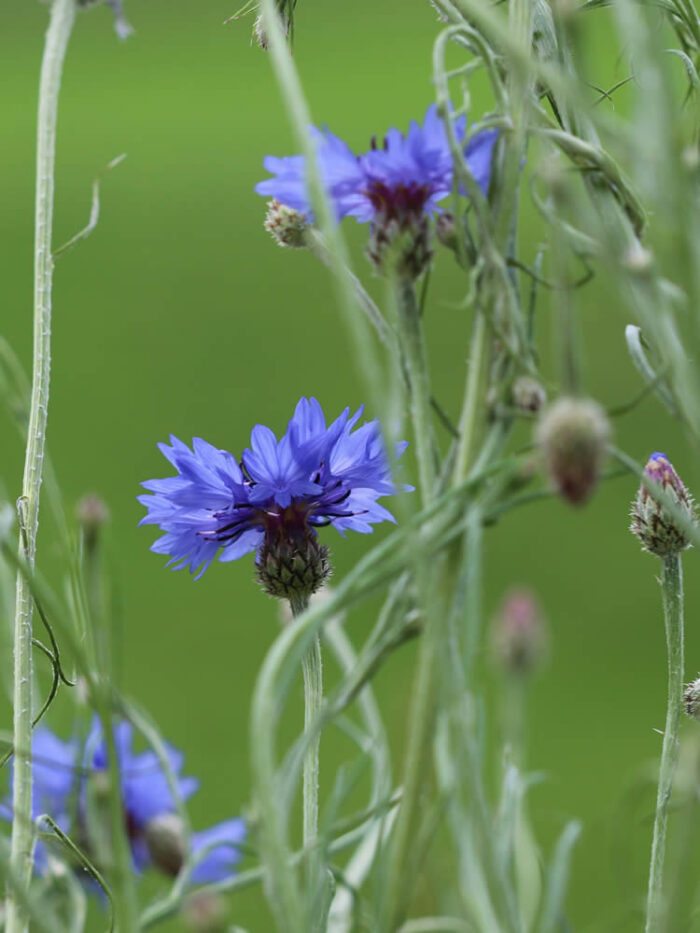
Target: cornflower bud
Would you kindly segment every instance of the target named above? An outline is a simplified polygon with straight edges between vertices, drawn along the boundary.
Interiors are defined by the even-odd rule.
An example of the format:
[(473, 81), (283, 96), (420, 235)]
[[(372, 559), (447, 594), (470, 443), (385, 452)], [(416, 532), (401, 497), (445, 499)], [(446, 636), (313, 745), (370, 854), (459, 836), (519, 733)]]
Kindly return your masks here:
[(94, 550), (101, 528), (109, 521), (110, 515), (109, 510), (103, 500), (95, 494), (90, 494), (83, 497), (76, 506), (76, 515), (84, 536), (86, 550)]
[(694, 681), (687, 685), (684, 694), (684, 702), (686, 713), (690, 717), (700, 721), (700, 676)]
[(436, 217), (435, 228), (437, 238), (440, 244), (452, 250), (456, 250), (458, 245), (455, 220), (453, 214), (449, 212), (443, 212)]
[(546, 392), (544, 388), (538, 380), (530, 376), (522, 375), (516, 379), (513, 384), (511, 392), (514, 406), (520, 411), (534, 413), (538, 412), (546, 402)]
[(537, 598), (533, 591), (527, 588), (516, 588), (506, 594), (493, 619), (492, 630), (494, 659), (497, 664), (506, 674), (523, 676), (532, 673), (540, 664), (546, 652), (546, 630), (544, 618)]
[(155, 866), (167, 875), (174, 877), (178, 875), (187, 856), (187, 852), (183, 827), (181, 818), (176, 813), (164, 813), (149, 820), (144, 829), (144, 836), (149, 854)]
[(543, 412), (538, 425), (536, 437), (550, 478), (563, 498), (574, 505), (582, 505), (588, 500), (597, 482), (610, 432), (609, 422), (602, 408), (594, 400), (565, 397), (558, 400)]
[(268, 208), (264, 224), (265, 228), (281, 247), (302, 248), (307, 246), (305, 234), (308, 226), (306, 215), (274, 199), (268, 202)]
[[(660, 557), (678, 553), (692, 545), (687, 532), (664, 508), (647, 488), (643, 482), (632, 505), (631, 513), (632, 521), (630, 529), (641, 541), (645, 550)], [(686, 516), (689, 522), (696, 523), (694, 502), (668, 459), (663, 453), (654, 452), (647, 463), (644, 472), (645, 476), (660, 485), (670, 498), (671, 502)]]

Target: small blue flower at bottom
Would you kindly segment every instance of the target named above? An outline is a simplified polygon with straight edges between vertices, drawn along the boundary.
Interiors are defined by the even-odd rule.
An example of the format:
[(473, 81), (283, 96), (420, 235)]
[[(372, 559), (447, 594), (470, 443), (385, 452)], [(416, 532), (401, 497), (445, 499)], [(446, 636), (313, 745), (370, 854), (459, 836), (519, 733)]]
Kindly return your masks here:
[[(114, 727), (114, 735), (120, 778), (120, 789), (134, 868), (140, 872), (151, 864), (168, 874), (178, 875), (187, 854), (184, 849), (184, 829), (177, 818), (178, 803), (171, 788), (163, 763), (152, 749), (137, 753), (133, 752), (133, 726), (123, 720)], [(231, 819), (191, 835), (190, 844), (195, 866), (189, 881), (196, 883), (216, 882), (230, 876), (241, 855), (238, 847), (246, 837), (246, 826), (242, 818)], [(86, 777), (81, 788), (80, 808), (84, 815), (87, 810), (88, 782), (90, 778), (107, 771), (109, 762), (107, 746), (99, 719), (95, 719), (86, 744)], [(194, 777), (182, 777), (184, 754), (167, 743), (165, 750), (180, 801), (184, 802), (198, 789), (199, 783)]]
[[(219, 553), (219, 561), (232, 561), (252, 551), (258, 552), (258, 566), (265, 547), (273, 542), (302, 541), (314, 546), (318, 527), (332, 525), (343, 534), (349, 530), (368, 534), (376, 523), (396, 520), (377, 500), (396, 491), (377, 420), (356, 427), (363, 409), (351, 416), (348, 408), (328, 426), (321, 405), (315, 398), (301, 398), (283, 436), (279, 440), (267, 426), (257, 425), (252, 431), (250, 447), (245, 449), (240, 462), (231, 454), (195, 437), (192, 448), (171, 436), (171, 445), (159, 447), (178, 472), (176, 476), (142, 483), (152, 493), (138, 498), (148, 511), (141, 524), (157, 524), (165, 534), (153, 544), (151, 550), (169, 555), (174, 569), (188, 568), (200, 577)], [(398, 444), (397, 457), (405, 450), (406, 443)]]
[[(64, 742), (43, 726), (35, 730), (32, 743), (33, 779), (32, 819), (48, 814), (64, 833), (75, 838), (91, 858), (99, 857), (99, 847), (95, 845), (94, 820), (105, 819), (104, 809), (93, 806), (105, 789), (99, 785), (100, 775), (105, 775), (108, 767), (107, 747), (99, 720), (95, 719), (83, 749), (76, 740)], [(134, 869), (140, 873), (151, 865), (170, 875), (178, 874), (186, 858), (184, 830), (177, 816), (177, 804), (161, 761), (152, 749), (137, 753), (133, 751), (133, 727), (123, 720), (114, 727), (114, 737), (119, 765), (120, 791)], [(188, 881), (193, 884), (216, 882), (232, 876), (241, 857), (240, 846), (246, 837), (246, 821), (234, 817), (190, 835), (190, 848), (193, 868)], [(181, 776), (184, 754), (167, 744), (166, 753), (180, 799), (185, 802), (197, 789), (200, 783), (194, 778)], [(35, 872), (44, 875), (49, 865), (48, 850), (40, 840), (36, 845)], [(0, 803), (0, 818), (11, 823), (13, 817), (11, 795)], [(10, 792), (14, 775), (10, 767)]]

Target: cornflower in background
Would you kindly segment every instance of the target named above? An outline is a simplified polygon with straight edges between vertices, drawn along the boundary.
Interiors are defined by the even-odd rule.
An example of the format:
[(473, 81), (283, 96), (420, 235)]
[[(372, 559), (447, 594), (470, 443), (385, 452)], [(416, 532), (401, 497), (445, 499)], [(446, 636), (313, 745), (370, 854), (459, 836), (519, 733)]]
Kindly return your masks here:
[[(282, 598), (307, 598), (323, 584), (330, 574), (327, 548), (318, 542), (317, 528), (331, 524), (339, 531), (372, 532), (372, 524), (395, 519), (377, 500), (396, 491), (377, 420), (356, 427), (363, 409), (351, 416), (348, 408), (328, 426), (318, 400), (301, 398), (283, 436), (279, 440), (269, 428), (259, 424), (252, 430), (250, 447), (244, 451), (240, 464), (233, 455), (195, 437), (191, 448), (172, 436), (170, 446), (161, 443), (160, 449), (177, 471), (177, 476), (142, 483), (152, 494), (139, 496), (139, 501), (149, 509), (141, 524), (157, 524), (165, 534), (151, 546), (153, 551), (170, 555), (169, 565), (177, 569), (188, 567), (200, 577), (216, 556), (225, 563), (255, 550), (258, 576), (268, 594)], [(401, 443), (396, 454), (400, 456), (406, 445)]]
[[(106, 744), (99, 720), (95, 719), (83, 750), (77, 740), (63, 741), (46, 728), (38, 728), (34, 733), (32, 750), (34, 770), (32, 819), (36, 820), (43, 814), (50, 816), (63, 832), (73, 837), (89, 856), (98, 862), (111, 851), (103, 804), (108, 788)], [(134, 867), (139, 873), (152, 865), (172, 877), (178, 874), (187, 856), (184, 828), (177, 814), (177, 805), (161, 762), (152, 749), (135, 754), (133, 750), (133, 727), (124, 721), (117, 724), (114, 734), (119, 764), (120, 792)], [(239, 847), (246, 837), (245, 821), (235, 817), (190, 835), (190, 849), (194, 866), (189, 879), (193, 885), (218, 881), (231, 876), (241, 856)], [(166, 751), (181, 800), (186, 800), (199, 788), (196, 778), (181, 776), (183, 754), (168, 744)], [(39, 841), (36, 848), (35, 870), (42, 875), (49, 864), (46, 846)], [(0, 805), (0, 818), (12, 822), (11, 803), (7, 800)]]
[[(79, 751), (77, 741), (64, 742), (44, 727), (39, 727), (33, 733), (32, 742), (33, 778), (32, 819), (36, 820), (44, 814), (49, 815), (63, 832), (70, 832), (71, 822), (71, 807), (76, 785), (76, 768)], [(44, 843), (37, 841), (35, 853), (35, 871), (42, 875), (48, 867), (48, 854)], [(11, 798), (14, 774), (10, 763), (10, 797), (0, 804), (0, 817), (11, 824), (13, 817)]]
[[(120, 776), (120, 792), (134, 867), (139, 873), (151, 864), (166, 874), (176, 877), (187, 858), (185, 829), (177, 813), (178, 803), (174, 796), (163, 764), (152, 749), (139, 753), (133, 752), (133, 726), (123, 720), (115, 726), (114, 733)], [(240, 857), (239, 845), (245, 840), (246, 828), (243, 819), (233, 818), (190, 836), (190, 851), (195, 863), (189, 880), (195, 884), (218, 881), (232, 875)], [(100, 722), (96, 718), (86, 743), (85, 777), (80, 788), (80, 811), (84, 820), (89, 810), (89, 797), (99, 796), (101, 783), (107, 777), (108, 761), (107, 747)], [(183, 753), (168, 744), (165, 749), (181, 803), (186, 800), (200, 787), (197, 778), (181, 776), (184, 759)], [(89, 833), (91, 819), (86, 819), (86, 825)]]
[[(387, 261), (395, 263), (400, 273), (414, 279), (423, 272), (430, 259), (429, 218), (439, 210), (438, 204), (452, 192), (453, 159), (444, 125), (432, 104), (426, 112), (422, 125), (413, 120), (406, 135), (391, 127), (379, 147), (373, 138), (371, 149), (356, 155), (346, 143), (327, 129), (310, 128), (316, 146), (321, 178), (338, 220), (351, 215), (360, 223), (371, 223), (368, 254), (378, 271), (386, 271)], [(304, 155), (285, 157), (267, 156), (263, 161), (264, 167), (274, 176), (259, 183), (255, 190), (260, 194), (272, 198), (270, 212), (279, 215), (278, 202), (308, 218), (312, 218)], [(467, 165), (483, 193), (487, 193), (490, 178), (492, 153), (498, 134), (498, 130), (482, 130), (465, 143), (466, 118), (456, 120), (455, 131), (464, 152)]]

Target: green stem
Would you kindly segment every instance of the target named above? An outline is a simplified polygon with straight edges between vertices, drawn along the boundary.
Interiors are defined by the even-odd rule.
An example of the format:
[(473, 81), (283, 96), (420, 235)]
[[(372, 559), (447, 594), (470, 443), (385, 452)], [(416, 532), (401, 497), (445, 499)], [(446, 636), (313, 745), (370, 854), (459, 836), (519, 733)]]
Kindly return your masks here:
[(663, 558), (661, 580), (668, 656), (668, 703), (660, 766), (647, 901), (646, 933), (658, 933), (663, 927), (665, 911), (662, 888), (668, 813), (671, 791), (678, 758), (678, 737), (683, 687), (683, 586), (680, 554), (676, 553)]
[(436, 495), (436, 466), (433, 441), (431, 395), (428, 363), (419, 307), (416, 298), (414, 282), (401, 277), (395, 284), (398, 310), (399, 332), (404, 362), (410, 389), (410, 406), (423, 505), (428, 505)]
[[(318, 834), (319, 749), (321, 735), (317, 735), (309, 745), (304, 758), (303, 767), (303, 847), (313, 853)], [(322, 658), (320, 639), (316, 634), (310, 647), (302, 657), (305, 707), (304, 712), (304, 731), (312, 729), (321, 711), (323, 699)], [(303, 613), (308, 607), (308, 598), (290, 599), (290, 608), (295, 618)], [(309, 861), (308, 879), (312, 880), (314, 873), (312, 868), (314, 859), (311, 855)]]
[[(75, 0), (55, 0), (46, 37), (40, 78), (37, 134), (33, 317), (34, 323), (33, 366), (30, 412), (22, 490), (23, 531), (20, 537), (20, 549), (30, 567), (34, 563), (45, 442), (50, 372), (51, 297), (53, 264), (51, 252), (56, 128), (59, 92), (63, 62), (75, 15)], [(14, 686), (13, 691), (14, 743), (13, 818), (10, 861), (10, 871), (23, 892), (28, 889), (33, 865), (32, 780), (31, 742), (32, 720), (32, 606), (30, 589), (24, 574), (17, 573), (14, 633)], [(26, 910), (10, 889), (8, 893), (6, 933), (23, 933), (28, 923)]]
[(458, 429), (459, 440), (454, 470), (454, 484), (459, 484), (465, 479), (473, 457), (477, 428), (483, 404), (483, 377), (487, 339), (487, 326), (484, 312), (477, 307), (469, 357), (464, 401)]

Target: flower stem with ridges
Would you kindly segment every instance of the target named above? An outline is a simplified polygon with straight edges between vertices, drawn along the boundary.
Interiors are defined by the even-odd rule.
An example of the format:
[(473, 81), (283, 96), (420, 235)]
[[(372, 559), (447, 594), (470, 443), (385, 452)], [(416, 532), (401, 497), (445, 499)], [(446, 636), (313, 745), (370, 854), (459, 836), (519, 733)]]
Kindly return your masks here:
[(657, 933), (662, 929), (665, 912), (663, 897), (663, 871), (669, 804), (678, 757), (678, 739), (683, 689), (684, 647), (683, 620), (683, 584), (681, 558), (679, 552), (667, 556), (663, 559), (661, 580), (668, 658), (668, 701), (658, 785), (647, 900), (646, 933)]
[[(320, 736), (316, 736), (309, 746), (304, 758), (303, 767), (303, 845), (305, 850), (313, 853), (318, 833), (319, 752), (320, 746)], [(310, 647), (302, 657), (305, 705), (304, 710), (304, 731), (312, 728), (320, 712), (323, 700), (322, 661), (320, 638), (316, 635)], [(308, 599), (304, 597), (290, 600), (290, 608), (295, 618), (303, 613), (308, 607)], [(310, 880), (314, 874), (310, 867), (308, 874)], [(313, 865), (313, 854), (309, 859), (310, 866)]]
[[(31, 398), (21, 502), (23, 528), (20, 535), (20, 549), (30, 567), (34, 563), (45, 442), (50, 372), (51, 298), (53, 263), (51, 251), (56, 128), (59, 93), (63, 63), (75, 16), (75, 0), (54, 0), (46, 37), (40, 77), (37, 136), (33, 313), (34, 319), (33, 368)], [(9, 870), (23, 891), (28, 890), (33, 864), (32, 777), (31, 744), (32, 734), (32, 600), (28, 582), (22, 573), (17, 574), (14, 630), (13, 740), (14, 744), (13, 819)], [(7, 933), (24, 933), (28, 923), (26, 912), (10, 890), (8, 894), (6, 928)]]

